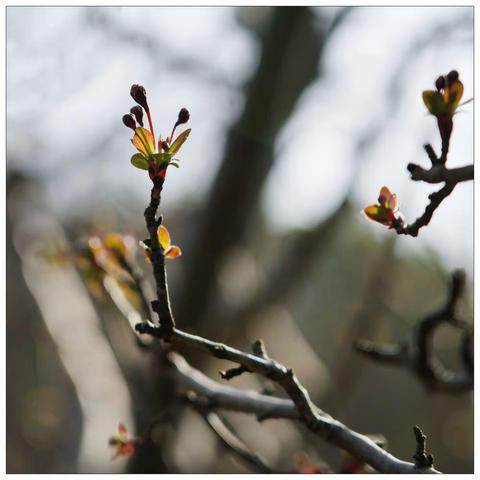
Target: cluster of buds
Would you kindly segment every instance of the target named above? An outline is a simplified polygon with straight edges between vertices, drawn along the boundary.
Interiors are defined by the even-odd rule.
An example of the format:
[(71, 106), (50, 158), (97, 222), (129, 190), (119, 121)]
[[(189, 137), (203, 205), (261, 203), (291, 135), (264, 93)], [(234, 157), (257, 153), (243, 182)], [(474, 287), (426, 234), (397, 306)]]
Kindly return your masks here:
[(381, 188), (378, 200), (378, 204), (368, 206), (364, 210), (365, 215), (372, 220), (373, 220), (391, 228), (400, 228), (404, 226), (405, 220), (402, 214), (398, 210), (397, 198), (396, 194), (392, 194), (388, 188), (385, 186)]
[(462, 83), (459, 79), (459, 74), (457, 70), (452, 70), (446, 75), (438, 77), (435, 82), (436, 90), (427, 90), (422, 93), (424, 103), (431, 114), (437, 117), (444, 115), (453, 115), (461, 100), (464, 88)]
[(438, 77), (435, 83), (436, 90), (427, 90), (422, 93), (424, 103), (430, 113), (437, 118), (437, 122), (442, 142), (442, 150), (447, 151), (453, 126), (453, 116), (458, 106), (463, 95), (464, 87), (462, 83), (459, 79), (459, 74), (457, 70), (452, 70), (446, 75)]
[[(188, 122), (190, 115), (187, 109), (183, 108), (179, 112), (177, 120), (173, 126), (171, 134), (164, 139), (160, 137), (156, 143), (152, 120), (145, 90), (143, 86), (137, 85), (132, 85), (130, 92), (131, 96), (137, 104), (131, 108), (129, 113), (125, 114), (122, 118), (124, 125), (133, 130), (134, 134), (132, 141), (139, 153), (133, 155), (131, 159), (131, 164), (140, 169), (147, 170), (152, 181), (156, 178), (161, 177), (165, 177), (168, 166), (172, 165), (178, 167), (178, 159), (174, 158), (188, 137), (192, 129), (188, 129), (178, 135), (175, 141), (173, 138), (177, 127)], [(148, 121), (149, 129), (144, 128), (143, 117), (144, 111)]]

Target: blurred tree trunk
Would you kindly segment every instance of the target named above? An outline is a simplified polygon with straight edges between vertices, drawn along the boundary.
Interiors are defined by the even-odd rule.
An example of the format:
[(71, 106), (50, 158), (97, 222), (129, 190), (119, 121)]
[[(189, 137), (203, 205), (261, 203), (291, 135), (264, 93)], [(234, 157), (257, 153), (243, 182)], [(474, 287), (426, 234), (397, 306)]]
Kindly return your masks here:
[(188, 254), (192, 260), (187, 267), (184, 289), (175, 304), (176, 317), (182, 328), (196, 327), (208, 336), (210, 332), (206, 323), (208, 308), (217, 291), (217, 273), (222, 261), (229, 249), (242, 242), (243, 236), (256, 209), (261, 191), (270, 170), (274, 163), (274, 145), (280, 131), (290, 116), (305, 88), (316, 78), (320, 54), (325, 38), (325, 32), (315, 22), (316, 18), (309, 8), (302, 7), (274, 8), (267, 30), (260, 36), (261, 48), (259, 65), (249, 84), (245, 88), (245, 107), (237, 122), (230, 128), (224, 159), (217, 174), (196, 240)]
[[(21, 263), (14, 247), (12, 235), (14, 222), (7, 216), (6, 223), (6, 266), (7, 270), (6, 315), (6, 440), (7, 447), (6, 458), (6, 473), (75, 473), (82, 425), (82, 414), (74, 386), (64, 367), (54, 343), (42, 319), (40, 312), (25, 283), (21, 270)], [(7, 183), (9, 189), (7, 195), (14, 189), (22, 186), (22, 178), (12, 175)], [(9, 207), (13, 206), (9, 200)]]

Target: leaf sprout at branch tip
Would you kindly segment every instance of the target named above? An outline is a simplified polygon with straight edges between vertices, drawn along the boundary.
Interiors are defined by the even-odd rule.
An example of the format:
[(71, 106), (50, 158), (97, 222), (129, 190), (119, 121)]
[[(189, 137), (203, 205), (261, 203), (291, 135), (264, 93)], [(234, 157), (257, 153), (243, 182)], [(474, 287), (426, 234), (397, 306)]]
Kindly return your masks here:
[[(173, 138), (176, 128), (180, 125), (187, 123), (190, 118), (190, 113), (186, 108), (182, 108), (179, 112), (177, 120), (173, 126), (171, 134), (164, 139), (160, 136), (157, 144), (155, 141), (155, 136), (152, 119), (147, 99), (145, 88), (139, 85), (132, 85), (130, 93), (132, 97), (138, 105), (131, 108), (129, 113), (123, 115), (122, 120), (125, 126), (126, 126), (134, 131), (134, 136), (131, 141), (139, 153), (135, 154), (131, 157), (131, 162), (133, 166), (140, 169), (147, 170), (152, 181), (159, 177), (165, 178), (168, 166), (172, 166), (179, 167), (178, 158), (174, 158), (190, 134), (191, 129), (188, 129), (179, 134), (174, 141)], [(149, 129), (143, 127), (143, 111), (145, 111), (149, 125)]]

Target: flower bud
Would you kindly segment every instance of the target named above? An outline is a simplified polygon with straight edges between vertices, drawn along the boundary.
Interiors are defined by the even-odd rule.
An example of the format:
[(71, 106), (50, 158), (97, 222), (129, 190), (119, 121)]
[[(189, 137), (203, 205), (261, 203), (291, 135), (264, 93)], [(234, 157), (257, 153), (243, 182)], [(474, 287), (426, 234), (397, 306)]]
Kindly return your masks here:
[(135, 133), (136, 128), (136, 124), (134, 119), (132, 115), (130, 114), (125, 114), (122, 118), (122, 120), (125, 126), (132, 129)]
[(162, 144), (161, 145), (163, 150), (167, 151), (169, 150), (169, 146), (167, 142), (166, 141), (162, 141)]
[(136, 120), (138, 124), (142, 127), (144, 126), (143, 121), (143, 110), (138, 104), (130, 109), (130, 113), (134, 115)]
[(136, 102), (147, 111), (149, 110), (149, 109), (146, 97), (146, 92), (144, 87), (140, 85), (135, 84), (131, 86), (130, 94), (131, 96), (134, 100)]
[(179, 113), (177, 121), (175, 125), (176, 126), (187, 123), (189, 121), (190, 115), (189, 111), (185, 108), (182, 108)]
[(459, 79), (459, 75), (458, 71), (454, 70), (453, 70), (448, 73), (447, 78), (448, 83), (450, 84), (454, 82)]
[(438, 91), (442, 90), (445, 86), (445, 78), (444, 76), (439, 76), (435, 82), (435, 85)]

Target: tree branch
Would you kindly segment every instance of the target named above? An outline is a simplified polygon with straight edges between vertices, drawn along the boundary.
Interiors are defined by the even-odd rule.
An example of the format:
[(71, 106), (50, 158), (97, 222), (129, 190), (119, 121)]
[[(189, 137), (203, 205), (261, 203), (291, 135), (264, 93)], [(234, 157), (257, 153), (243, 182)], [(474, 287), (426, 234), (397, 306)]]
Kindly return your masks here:
[[(456, 317), (456, 306), (464, 288), (465, 276), (464, 271), (456, 271), (452, 273), (449, 292), (444, 305), (439, 309), (423, 318), (418, 324), (413, 333), (412, 344), (386, 345), (379, 345), (366, 340), (358, 340), (354, 346), (357, 351), (371, 359), (377, 361), (387, 363), (409, 369), (421, 380), (429, 390), (453, 393), (469, 391), (473, 388), (474, 381), (472, 355), (470, 348), (474, 330), (467, 324)], [(433, 350), (433, 336), (438, 327), (445, 323), (466, 330), (460, 345), (460, 350), (464, 366), (464, 372), (454, 372), (447, 369), (440, 361)]]
[(446, 165), (435, 165), (427, 170), (420, 166), (415, 164), (409, 164), (407, 167), (411, 174), (411, 179), (415, 181), (422, 181), (433, 184), (442, 182), (451, 183), (458, 183), (475, 179), (474, 178), (474, 165), (467, 165), (467, 166), (449, 169), (444, 166)]
[(212, 412), (205, 412), (197, 407), (197, 411), (201, 414), (207, 424), (227, 448), (249, 465), (258, 473), (276, 473), (259, 455), (251, 452), (242, 440), (227, 426), (226, 422), (222, 419), (218, 413)]
[(151, 261), (156, 285), (157, 300), (152, 302), (152, 308), (158, 314), (161, 325), (167, 329), (173, 329), (175, 325), (170, 303), (165, 266), (165, 258), (159, 243), (157, 230), (162, 221), (161, 217), (156, 221), (156, 213), (160, 204), (161, 194), (165, 177), (156, 177), (153, 181), (154, 184), (151, 190), (150, 202), (144, 212), (147, 229), (149, 233), (152, 253)]
[(434, 468), (416, 469), (415, 465), (407, 462), (400, 461), (379, 447), (367, 437), (351, 430), (314, 405), (310, 399), (307, 391), (301, 384), (292, 370), (271, 359), (265, 359), (204, 338), (181, 331), (176, 328), (171, 329), (161, 326), (155, 326), (148, 323), (141, 323), (136, 326), (137, 331), (144, 334), (146, 333), (174, 344), (191, 346), (202, 350), (217, 358), (228, 360), (241, 365), (250, 370), (274, 381), (279, 384), (293, 401), (301, 421), (313, 432), (329, 442), (347, 451), (355, 457), (364, 461), (380, 472), (387, 473), (438, 473)]
[(418, 236), (419, 230), (424, 226), (428, 225), (435, 211), (443, 201), (446, 198), (451, 194), (457, 184), (458, 183), (446, 183), (442, 189), (429, 195), (430, 203), (426, 207), (424, 213), (411, 224), (406, 226), (407, 227), (401, 226), (395, 227), (396, 233), (408, 235), (414, 237)]
[(137, 324), (134, 328), (141, 334), (149, 334), (174, 345), (185, 345), (199, 349), (217, 358), (232, 361), (247, 370), (261, 375), (277, 383), (287, 394), (293, 402), (299, 418), (307, 428), (327, 441), (347, 451), (352, 455), (384, 473), (438, 473), (433, 467), (417, 470), (414, 464), (401, 461), (386, 452), (367, 437), (351, 430), (314, 405), (309, 396), (308, 392), (298, 380), (293, 370), (268, 357), (262, 341), (255, 342), (253, 354), (240, 351), (227, 345), (185, 332), (176, 328), (171, 311), (164, 260), (164, 253), (160, 247), (156, 230), (162, 219), (156, 220), (156, 213), (159, 206), (164, 178), (154, 179), (150, 202), (144, 213), (146, 224), (150, 235), (152, 254), (151, 258), (158, 299), (152, 302), (153, 309), (159, 314), (160, 320), (159, 326), (148, 321)]

